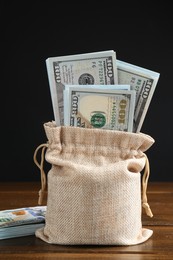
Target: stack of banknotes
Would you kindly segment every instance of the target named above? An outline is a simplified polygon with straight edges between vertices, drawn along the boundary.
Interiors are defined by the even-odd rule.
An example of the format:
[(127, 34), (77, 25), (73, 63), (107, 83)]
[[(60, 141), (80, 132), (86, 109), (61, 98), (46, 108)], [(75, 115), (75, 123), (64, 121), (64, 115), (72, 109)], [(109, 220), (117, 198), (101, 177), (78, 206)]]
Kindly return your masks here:
[(117, 59), (116, 51), (112, 50), (103, 51), (97, 52), (55, 57), (50, 57), (46, 59), (46, 64), (49, 84), (54, 116), (57, 126), (71, 126), (87, 128), (99, 128), (113, 130), (133, 132), (140, 132), (160, 76), (160, 73), (125, 62)]
[(44, 227), (45, 223), (45, 216), (47, 207), (45, 206), (37, 206), (33, 207), (18, 208), (14, 209), (2, 210), (0, 212), (0, 240), (3, 239), (33, 235), (34, 235), (36, 230), (39, 228)]

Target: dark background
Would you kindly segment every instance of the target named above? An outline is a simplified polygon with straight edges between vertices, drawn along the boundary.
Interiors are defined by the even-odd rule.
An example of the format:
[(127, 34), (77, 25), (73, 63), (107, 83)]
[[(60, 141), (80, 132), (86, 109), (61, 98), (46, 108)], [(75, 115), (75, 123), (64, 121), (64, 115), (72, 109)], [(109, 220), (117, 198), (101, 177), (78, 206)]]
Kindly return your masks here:
[[(168, 5), (162, 5), (157, 1), (155, 5), (145, 1), (139, 4), (112, 2), (81, 2), (81, 4), (67, 3), (62, 4), (57, 1), (29, 1), (21, 3), (1, 1), (1, 110), (1, 130), (0, 181), (27, 181), (40, 180), (39, 171), (33, 161), (33, 153), (38, 145), (47, 141), (42, 124), (53, 119), (53, 112), (45, 63), (46, 58), (50, 57), (108, 50), (116, 50), (117, 59), (125, 61), (160, 73), (160, 78), (141, 131), (155, 138), (155, 144), (146, 152), (149, 158), (151, 171), (150, 176), (150, 181), (173, 181), (172, 162), (172, 90), (173, 65), (172, 67), (173, 50), (172, 27), (172, 8)], [(46, 170), (50, 165), (45, 165)]]

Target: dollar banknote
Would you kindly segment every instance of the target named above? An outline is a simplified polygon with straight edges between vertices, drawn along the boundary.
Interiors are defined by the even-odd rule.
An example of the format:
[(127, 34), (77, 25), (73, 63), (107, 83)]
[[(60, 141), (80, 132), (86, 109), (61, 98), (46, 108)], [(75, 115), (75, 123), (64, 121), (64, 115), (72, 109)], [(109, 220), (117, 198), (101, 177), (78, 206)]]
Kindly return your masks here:
[(88, 88), (71, 86), (68, 90), (64, 90), (64, 105), (66, 109), (64, 114), (65, 118), (65, 125), (88, 128), (99, 128), (113, 130), (123, 131), (127, 131), (132, 132), (133, 128), (133, 120), (136, 94), (134, 90), (119, 90), (95, 88)]
[(0, 240), (5, 239), (16, 237), (28, 236), (29, 235), (34, 235), (36, 230), (44, 226), (45, 224), (45, 216), (47, 207), (45, 206), (36, 206), (34, 207), (17, 208), (15, 209), (1, 210), (0, 213)]
[(160, 76), (160, 73), (140, 67), (123, 61), (117, 60), (116, 66), (117, 64), (118, 78), (118, 83), (121, 84), (130, 84), (131, 88), (131, 89), (136, 91), (136, 98), (134, 116), (134, 121), (133, 132), (140, 132), (147, 112), (154, 93), (157, 84)]
[[(123, 84), (119, 85), (80, 85), (80, 89), (81, 88), (85, 88), (90, 89), (88, 88), (95, 89), (96, 89), (96, 92), (98, 88), (104, 90), (102, 89), (106, 90), (109, 89), (109, 90), (113, 89), (111, 90), (130, 90), (130, 85), (126, 85)], [(78, 85), (65, 85), (64, 94), (64, 100), (66, 100), (66, 102), (64, 108), (64, 113), (65, 117), (64, 115), (65, 120), (64, 124), (67, 125), (69, 125), (69, 117), (70, 119), (69, 111), (67, 111), (68, 107), (67, 102), (68, 101), (70, 100), (66, 98), (70, 96), (69, 90), (74, 88), (75, 87), (79, 87)]]
[(57, 125), (64, 125), (64, 111), (63, 92), (65, 84), (72, 85), (76, 84), (79, 85), (102, 85), (117, 84), (118, 82), (117, 70), (116, 61), (116, 52), (112, 50), (80, 54), (66, 56), (52, 57), (46, 59), (46, 64), (49, 83), (54, 114), (55, 120)]

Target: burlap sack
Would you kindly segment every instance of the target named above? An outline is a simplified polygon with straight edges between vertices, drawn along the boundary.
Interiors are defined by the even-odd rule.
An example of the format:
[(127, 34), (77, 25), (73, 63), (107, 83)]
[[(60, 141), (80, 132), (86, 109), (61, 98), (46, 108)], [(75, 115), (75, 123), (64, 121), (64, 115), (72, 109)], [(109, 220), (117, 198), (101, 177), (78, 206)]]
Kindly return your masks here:
[[(43, 125), (49, 142), (40, 146), (35, 150), (34, 159), (41, 171), (42, 181), (42, 188), (40, 191), (40, 199), (41, 199), (45, 188), (46, 178), (43, 169), (43, 156), (44, 151), (42, 149), (42, 162), (39, 164), (36, 158), (36, 154), (41, 147), (46, 149), (45, 156), (46, 161), (51, 164), (51, 168), (48, 174), (48, 182), (46, 219), (44, 228), (38, 229), (35, 234), (39, 238), (49, 243), (55, 244), (76, 245), (82, 244), (113, 245), (132, 245), (141, 243), (145, 241), (152, 235), (153, 231), (142, 227), (142, 205), (144, 206), (148, 215), (152, 217), (151, 211), (147, 201), (146, 191), (149, 174), (149, 166), (147, 158), (144, 152), (154, 143), (154, 139), (148, 135), (141, 133), (132, 133), (119, 131), (92, 129), (87, 129), (76, 127), (57, 127), (54, 122), (48, 122)], [(143, 183), (141, 177), (141, 172), (144, 168)]]

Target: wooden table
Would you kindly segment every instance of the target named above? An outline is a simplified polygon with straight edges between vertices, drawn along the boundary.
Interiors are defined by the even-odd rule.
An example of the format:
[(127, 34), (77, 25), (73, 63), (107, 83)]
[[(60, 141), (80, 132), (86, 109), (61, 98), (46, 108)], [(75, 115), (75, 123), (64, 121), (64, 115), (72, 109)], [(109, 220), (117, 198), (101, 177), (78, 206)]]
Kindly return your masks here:
[[(131, 246), (65, 246), (48, 244), (37, 238), (34, 235), (25, 237), (0, 240), (0, 259), (7, 260), (24, 259), (37, 259), (35, 260), (48, 259), (80, 259), (84, 260), (93, 259), (103, 260), (124, 259), (134, 259), (132, 260), (141, 259), (163, 259), (173, 259), (173, 183), (159, 183), (149, 182), (148, 187), (148, 201), (155, 217), (150, 218), (143, 214), (142, 219), (143, 227), (148, 227), (154, 231), (154, 232), (151, 238), (142, 244)], [(40, 188), (40, 183), (35, 183), (31, 182), (27, 183), (12, 183), (0, 183), (0, 210), (16, 208), (22, 207), (37, 206), (38, 192)]]

